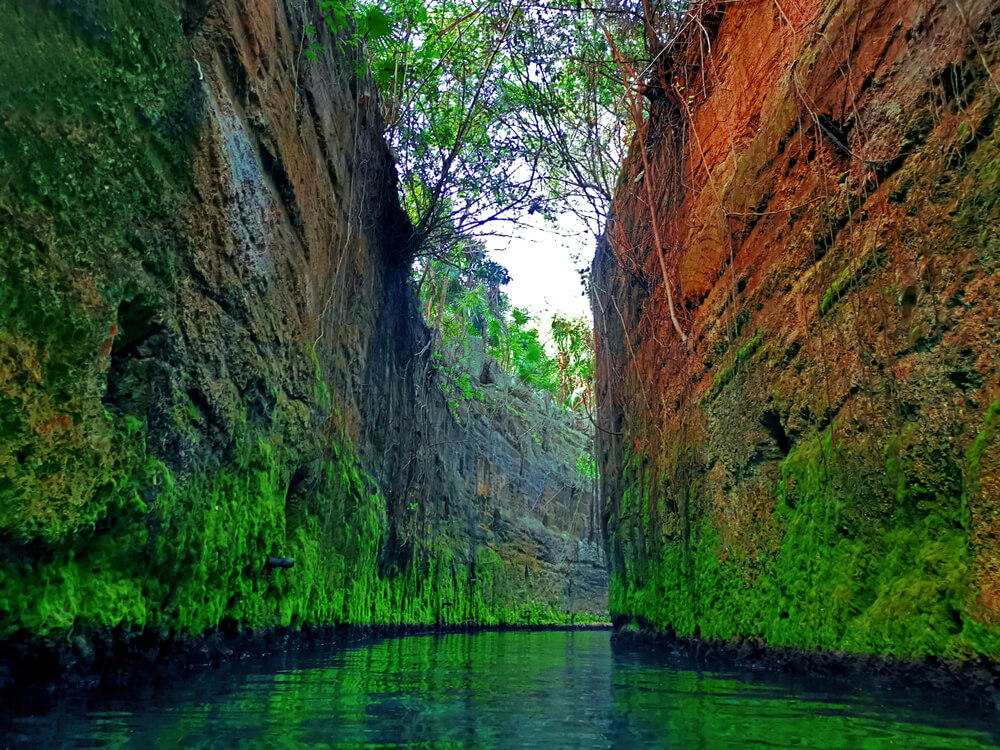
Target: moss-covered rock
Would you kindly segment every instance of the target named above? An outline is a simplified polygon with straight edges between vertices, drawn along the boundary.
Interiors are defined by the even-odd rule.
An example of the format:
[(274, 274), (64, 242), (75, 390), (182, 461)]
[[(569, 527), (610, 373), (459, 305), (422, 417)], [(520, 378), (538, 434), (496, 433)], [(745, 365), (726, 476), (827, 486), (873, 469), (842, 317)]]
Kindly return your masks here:
[[(853, 1), (838, 5), (807, 3), (799, 20), (773, 19), (762, 1), (726, 6), (708, 56), (690, 39), (678, 39), (676, 56), (662, 71), (679, 80), (711, 81), (691, 103), (693, 120), (667, 103), (654, 106), (647, 163), (665, 165), (650, 198), (623, 180), (613, 225), (595, 260), (599, 450), (611, 567), (611, 609), (623, 617), (638, 616), (664, 631), (731, 641), (752, 640), (776, 646), (907, 656), (1000, 659), (1000, 534), (996, 459), (1000, 277), (996, 260), (997, 100), (991, 72), (1000, 54), (997, 38), (978, 27), (986, 8), (965, 19), (954, 8), (925, 9), (919, 19), (895, 0)], [(661, 261), (678, 284), (673, 297), (686, 340), (677, 335), (661, 285)], [(649, 222), (656, 221), (667, 251), (651, 242)], [(933, 49), (911, 42), (925, 33), (942, 42)], [(631, 178), (643, 168), (635, 157), (625, 168)]]
[[(9, 0), (2, 5), (0, 100), (0, 638), (52, 637), (123, 630), (195, 635), (226, 621), (254, 628), (336, 623), (522, 623), (565, 622), (569, 607), (598, 607), (603, 563), (594, 546), (590, 481), (574, 474), (580, 439), (520, 444), (510, 436), (538, 421), (531, 398), (478, 407), (457, 423), (426, 345), (428, 336), (409, 286), (408, 223), (395, 198), (394, 169), (377, 114), (359, 91), (356, 69), (309, 0), (180, 6), (172, 0), (45, 3)], [(307, 63), (299, 48), (307, 24), (321, 29), (322, 59)], [(598, 581), (585, 595), (563, 588), (576, 572), (595, 570)], [(521, 450), (549, 471), (514, 472)], [(294, 568), (270, 568), (268, 557), (292, 557)]]

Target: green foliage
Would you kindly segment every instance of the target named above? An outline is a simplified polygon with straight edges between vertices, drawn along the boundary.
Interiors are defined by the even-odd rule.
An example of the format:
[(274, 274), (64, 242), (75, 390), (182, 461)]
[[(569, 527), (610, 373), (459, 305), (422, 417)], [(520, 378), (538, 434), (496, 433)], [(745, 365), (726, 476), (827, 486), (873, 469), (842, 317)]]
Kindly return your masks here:
[(588, 320), (570, 319), (557, 313), (552, 316), (550, 325), (555, 355), (550, 355), (542, 341), (538, 323), (529, 313), (510, 305), (499, 288), (510, 280), (505, 268), (487, 259), (473, 246), (455, 254), (446, 260), (425, 259), (420, 289), (427, 319), (438, 331), (442, 346), (459, 354), (455, 365), (445, 365), (439, 351), (436, 357), (437, 366), (444, 374), (445, 389), (453, 406), (457, 406), (457, 399), (482, 399), (465, 370), (471, 360), (471, 338), (482, 338), (484, 353), (496, 359), (503, 368), (526, 385), (552, 393), (560, 404), (572, 408), (588, 404), (593, 370), (593, 337)]
[[(338, 38), (342, 51), (351, 48), (357, 48), (365, 41), (373, 42), (388, 36), (392, 33), (393, 19), (380, 6), (372, 4), (362, 4), (356, 5), (346, 0), (316, 0), (324, 18), (324, 24), (331, 34)], [(304, 29), (310, 40), (309, 45), (303, 50), (307, 60), (317, 61), (326, 48), (316, 39), (320, 36), (317, 28), (310, 25)], [(355, 72), (359, 75), (363, 75), (365, 71), (360, 65)]]
[[(550, 218), (555, 210), (574, 210), (599, 234), (631, 125), (623, 115), (617, 73), (601, 24), (619, 36), (618, 50), (632, 57), (642, 54), (643, 35), (636, 33), (633, 13), (616, 8), (587, 10), (575, 3), (562, 0), (542, 6), (500, 0), (478, 3), (467, 0), (437, 0), (431, 3), (402, 0), (352, 7), (343, 0), (319, 0), (326, 28), (345, 45), (359, 49), (359, 59), (367, 60), (383, 99), (387, 133), (399, 157), (403, 202), (416, 226), (414, 250), (419, 255), (447, 255), (466, 238), (496, 233), (498, 222), (518, 223), (525, 214), (541, 213)], [(307, 59), (316, 60), (324, 48), (316, 28), (308, 27)]]
[(550, 323), (551, 336), (556, 349), (555, 361), (559, 383), (558, 398), (572, 408), (579, 406), (588, 406), (591, 401), (594, 372), (594, 339), (590, 321), (583, 318), (569, 318), (558, 313), (552, 316)]
[(576, 469), (579, 474), (584, 477), (593, 480), (598, 478), (599, 474), (599, 469), (596, 460), (589, 452), (580, 456), (578, 460)]
[(536, 323), (525, 310), (513, 309), (505, 327), (504, 335), (498, 341), (495, 349), (501, 363), (524, 383), (555, 394), (557, 390), (557, 385), (553, 376), (553, 362), (548, 356), (540, 339), (540, 333)]

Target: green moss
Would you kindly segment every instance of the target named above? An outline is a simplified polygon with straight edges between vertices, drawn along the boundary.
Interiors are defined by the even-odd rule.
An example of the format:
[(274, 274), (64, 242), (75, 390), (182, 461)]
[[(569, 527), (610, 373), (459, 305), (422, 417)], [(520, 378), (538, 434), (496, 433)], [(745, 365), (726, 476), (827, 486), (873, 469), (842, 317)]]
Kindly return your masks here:
[(986, 415), (984, 428), (977, 436), (966, 453), (966, 467), (969, 480), (969, 494), (973, 494), (978, 491), (980, 467), (984, 453), (990, 443), (996, 439), (996, 435), (1000, 430), (1000, 399), (991, 405)]
[(763, 340), (763, 337), (766, 331), (762, 329), (756, 332), (754, 336), (745, 343), (737, 352), (736, 363), (739, 364), (749, 359), (759, 348)]
[(969, 161), (970, 173), (957, 196), (960, 202), (955, 214), (954, 227), (960, 238), (964, 239), (977, 249), (982, 260), (995, 264), (1000, 257), (1000, 234), (997, 229), (997, 220), (1000, 215), (1000, 190), (996, 189), (1000, 181), (1000, 148), (997, 143), (1000, 136), (996, 131), (977, 146)]
[(824, 294), (820, 303), (820, 313), (825, 315), (843, 295), (846, 291), (851, 281), (853, 268), (845, 268), (841, 272), (827, 289)]
[(107, 0), (85, 6), (21, 3), (5, 6), (0, 42), (5, 52), (0, 64), (0, 354), (0, 387), (7, 409), (21, 415), (19, 422), (0, 417), (4, 438), (0, 443), (0, 529), (17, 537), (53, 541), (95, 523), (109, 511), (110, 486), (123, 483), (138, 461), (128, 425), (105, 414), (101, 405), (118, 304), (140, 295), (157, 299), (181, 253), (179, 197), (191, 183), (185, 167), (189, 141), (196, 131), (197, 91), (183, 55), (183, 33), (174, 3)]
[[(347, 444), (336, 447), (319, 469), (321, 480), (295, 513), (288, 506), (291, 463), (283, 441), (247, 436), (237, 439), (232, 463), (178, 480), (165, 465), (149, 458), (124, 486), (109, 488), (108, 514), (96, 529), (59, 547), (43, 561), (6, 563), (4, 585), (0, 591), (0, 637), (22, 628), (38, 635), (124, 623), (197, 633), (229, 617), (252, 627), (340, 622), (363, 624), (434, 623), (556, 623), (567, 618), (555, 602), (535, 601), (519, 567), (504, 561), (490, 547), (479, 548), (472, 570), (459, 559), (460, 544), (441, 534), (420, 542), (411, 565), (390, 575), (380, 574), (380, 550), (388, 537), (385, 502)], [(292, 556), (297, 562), (291, 570), (269, 570), (265, 564), (267, 556)]]
[(841, 271), (824, 293), (820, 303), (820, 314), (825, 316), (835, 305), (850, 289), (852, 285), (857, 285), (863, 276), (875, 269), (885, 258), (885, 249), (881, 247), (871, 249), (863, 255), (862, 261), (858, 264), (850, 264)]
[(712, 385), (704, 397), (704, 402), (710, 402), (716, 398), (734, 377), (741, 365), (749, 360), (759, 349), (767, 332), (766, 329), (758, 329), (753, 336), (742, 345), (731, 362), (716, 372), (713, 378)]
[[(774, 645), (901, 655), (930, 654), (960, 659), (978, 654), (1000, 657), (1000, 633), (968, 616), (972, 593), (966, 514), (962, 496), (947, 472), (927, 473), (926, 458), (905, 432), (886, 448), (887, 510), (880, 513), (871, 499), (858, 494), (849, 477), (857, 474), (863, 458), (836, 445), (832, 427), (820, 436), (797, 445), (782, 462), (776, 516), (782, 533), (777, 550), (761, 550), (754, 560), (723, 543), (715, 517), (703, 511), (693, 522), (689, 554), (679, 536), (646, 539), (652, 554), (638, 555), (628, 539), (612, 538), (617, 548), (632, 551), (625, 558), (625, 569), (612, 575), (609, 601), (613, 612), (647, 618), (654, 626), (684, 634), (726, 639), (759, 638)], [(978, 440), (968, 452), (970, 475), (977, 459)], [(999, 406), (990, 412), (989, 426), (1000, 412)], [(621, 527), (613, 533), (626, 536), (631, 531)]]

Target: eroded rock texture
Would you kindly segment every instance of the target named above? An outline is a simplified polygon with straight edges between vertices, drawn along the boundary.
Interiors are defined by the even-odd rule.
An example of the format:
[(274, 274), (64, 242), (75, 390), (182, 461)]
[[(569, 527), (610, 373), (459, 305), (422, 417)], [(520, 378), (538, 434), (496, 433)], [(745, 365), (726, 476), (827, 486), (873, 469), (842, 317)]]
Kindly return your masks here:
[[(737, 3), (701, 3), (687, 34), (666, 55), (656, 83), (668, 93), (654, 103), (645, 170), (637, 141), (594, 270), (601, 464), (612, 572), (612, 611), (645, 618), (657, 628), (724, 639), (758, 639), (777, 645), (900, 654), (1000, 657), (1000, 230), (1000, 135), (995, 128), (1000, 105), (1000, 11), (996, 3), (974, 0), (952, 2), (749, 0)], [(664, 277), (670, 285), (680, 334), (671, 319)], [(655, 221), (664, 247), (653, 246)]]
[[(409, 223), (397, 204), (394, 164), (381, 137), (378, 97), (310, 0), (271, 0), (39, 2), (3, 1), (0, 38), (0, 366), (0, 636), (77, 633), (104, 626), (196, 633), (219, 624), (509, 622), (567, 620), (566, 611), (603, 608), (602, 562), (596, 548), (592, 482), (574, 469), (589, 439), (548, 405), (508, 384), (483, 386), (486, 396), (459, 414), (448, 403), (449, 374), (437, 363), (409, 284)], [(267, 556), (294, 557), (292, 569), (267, 569)], [(302, 52), (309, 42), (323, 47), (314, 63)]]

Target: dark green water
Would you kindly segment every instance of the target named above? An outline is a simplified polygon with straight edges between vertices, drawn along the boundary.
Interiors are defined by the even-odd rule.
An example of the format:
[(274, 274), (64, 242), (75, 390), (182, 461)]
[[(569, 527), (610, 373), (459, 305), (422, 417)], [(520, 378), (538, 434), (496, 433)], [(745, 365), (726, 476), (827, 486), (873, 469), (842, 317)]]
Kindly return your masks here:
[(786, 748), (1000, 748), (1000, 717), (932, 696), (844, 689), (761, 674), (699, 673), (678, 662), (641, 653), (612, 651), (608, 632), (579, 631), (406, 637), (342, 650), (322, 650), (251, 660), (232, 668), (208, 670), (190, 678), (131, 696), (58, 706), (46, 714), (7, 723), (0, 747), (256, 748), (341, 747), (498, 748)]

